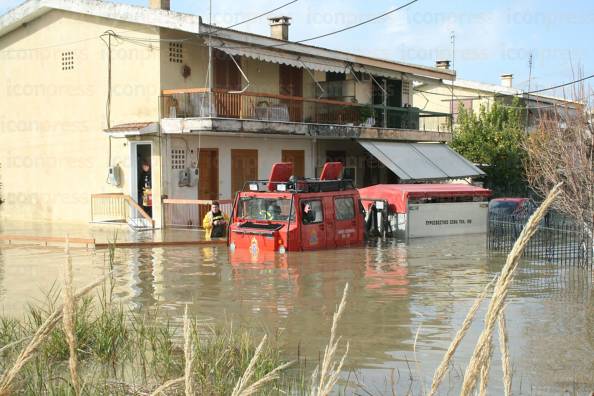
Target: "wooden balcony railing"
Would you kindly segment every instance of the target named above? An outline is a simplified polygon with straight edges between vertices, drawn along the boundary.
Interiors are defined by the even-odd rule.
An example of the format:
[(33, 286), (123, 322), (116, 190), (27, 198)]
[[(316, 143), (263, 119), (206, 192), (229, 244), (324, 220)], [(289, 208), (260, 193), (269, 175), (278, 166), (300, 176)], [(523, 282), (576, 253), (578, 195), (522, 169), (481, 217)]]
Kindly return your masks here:
[(162, 118), (191, 118), (208, 117), (246, 119), (279, 122), (290, 122), (326, 124), (423, 130), (427, 119), (431, 119), (432, 130), (445, 130), (449, 125), (449, 114), (422, 111), (413, 107), (402, 108), (360, 104), (333, 100), (298, 97), (266, 93), (250, 92), (238, 93), (220, 89), (213, 89), (211, 100), (207, 88), (197, 88), (193, 89), (164, 90), (160, 99)]

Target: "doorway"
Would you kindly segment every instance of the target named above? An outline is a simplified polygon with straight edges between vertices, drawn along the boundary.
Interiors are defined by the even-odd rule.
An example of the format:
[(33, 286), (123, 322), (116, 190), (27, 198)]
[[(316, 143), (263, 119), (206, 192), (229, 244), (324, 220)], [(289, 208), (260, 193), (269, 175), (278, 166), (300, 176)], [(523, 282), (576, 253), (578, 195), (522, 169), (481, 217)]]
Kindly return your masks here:
[[(152, 142), (130, 142), (131, 156), (131, 172), (130, 195), (137, 204), (142, 207), (147, 214), (152, 217), (152, 172), (153, 168), (152, 159)], [(132, 217), (141, 217), (137, 210), (132, 210)]]
[(231, 149), (231, 187), (232, 199), (237, 192), (242, 190), (245, 182), (258, 179), (258, 150), (246, 149)]
[(288, 162), (293, 163), (293, 175), (302, 179), (305, 175), (304, 168), (304, 150), (282, 150), (282, 162)]
[[(218, 149), (214, 148), (200, 148), (198, 151), (198, 167), (199, 171), (198, 186), (198, 200), (208, 200), (215, 201), (219, 199), (219, 157)], [(199, 219), (203, 219), (205, 215), (211, 208), (200, 204), (199, 209)]]
[[(296, 97), (301, 98), (303, 95), (303, 70), (299, 68), (282, 64), (279, 67), (279, 94), (285, 96)], [(285, 104), (288, 108), (290, 122), (302, 122), (303, 114), (303, 103), (301, 100), (281, 100), (281, 103)]]

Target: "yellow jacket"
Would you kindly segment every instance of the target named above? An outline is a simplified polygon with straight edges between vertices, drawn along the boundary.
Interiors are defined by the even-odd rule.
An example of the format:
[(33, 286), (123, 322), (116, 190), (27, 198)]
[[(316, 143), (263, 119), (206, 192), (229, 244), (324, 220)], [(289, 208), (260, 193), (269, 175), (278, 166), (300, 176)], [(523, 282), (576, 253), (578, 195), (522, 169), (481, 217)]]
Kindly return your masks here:
[(229, 220), (229, 216), (226, 214), (221, 212), (220, 216), (216, 217), (218, 218), (213, 218), (213, 214), (212, 211), (208, 211), (210, 212), (207, 212), (203, 220), (202, 224), (205, 231), (205, 236), (207, 240), (211, 240), (212, 231), (214, 226), (213, 224), (214, 220), (219, 220), (223, 219), (228, 224)]

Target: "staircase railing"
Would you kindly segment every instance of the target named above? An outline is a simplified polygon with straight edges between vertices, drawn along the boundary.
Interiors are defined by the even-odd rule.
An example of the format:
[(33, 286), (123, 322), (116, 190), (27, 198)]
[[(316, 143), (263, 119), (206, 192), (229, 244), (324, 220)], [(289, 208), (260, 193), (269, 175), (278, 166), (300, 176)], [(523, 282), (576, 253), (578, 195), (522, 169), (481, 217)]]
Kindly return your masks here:
[(142, 222), (148, 225), (148, 228), (154, 228), (154, 220), (145, 212), (143, 208), (128, 195), (119, 193), (107, 193), (103, 194), (91, 194), (91, 222), (95, 223), (114, 224), (127, 224), (134, 228), (138, 228), (136, 219), (142, 219)]

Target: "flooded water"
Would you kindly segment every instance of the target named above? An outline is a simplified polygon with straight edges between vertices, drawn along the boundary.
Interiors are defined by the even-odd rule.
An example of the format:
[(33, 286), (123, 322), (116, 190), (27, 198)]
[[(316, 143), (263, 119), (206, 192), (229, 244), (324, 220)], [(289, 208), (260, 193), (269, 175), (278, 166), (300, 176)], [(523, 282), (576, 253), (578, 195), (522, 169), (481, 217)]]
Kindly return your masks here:
[[(297, 253), (255, 258), (240, 252), (229, 253), (226, 247), (132, 249), (117, 251), (117, 296), (134, 310), (140, 311), (158, 306), (163, 314), (179, 320), (187, 303), (195, 317), (220, 324), (230, 323), (279, 334), (287, 359), (305, 356), (313, 367), (328, 340), (332, 317), (346, 283), (350, 285), (347, 308), (337, 331), (351, 346), (344, 375), (351, 385), (345, 389), (348, 394), (387, 395), (407, 393), (420, 394), (429, 387), (433, 373), (476, 296), (503, 266), (503, 257), (489, 257), (482, 235), (437, 239), (419, 239), (406, 246), (397, 242), (375, 243), (365, 247), (310, 253)], [(506, 311), (514, 378), (514, 394), (543, 395), (574, 394), (590, 395), (594, 388), (594, 296), (591, 269), (561, 269), (553, 265), (527, 261), (522, 264), (508, 299)], [(27, 303), (40, 298), (59, 278), (64, 259), (62, 249), (0, 245), (0, 306), (5, 314), (20, 315)], [(456, 394), (467, 362), (482, 325), (486, 303), (455, 356), (454, 367), (440, 389), (440, 394)], [(76, 283), (84, 285), (103, 273), (106, 252), (81, 250), (73, 251)], [(500, 356), (495, 343), (490, 386), (490, 394), (502, 394)]]

